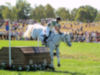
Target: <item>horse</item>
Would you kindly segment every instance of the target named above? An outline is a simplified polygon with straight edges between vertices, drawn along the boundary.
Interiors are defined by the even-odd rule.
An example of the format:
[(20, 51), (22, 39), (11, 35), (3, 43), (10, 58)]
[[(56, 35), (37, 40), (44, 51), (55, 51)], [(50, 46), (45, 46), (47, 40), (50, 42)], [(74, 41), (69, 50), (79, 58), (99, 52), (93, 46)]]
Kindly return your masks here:
[(29, 24), (26, 30), (23, 35), (23, 37), (27, 39), (28, 38), (33, 38), (35, 40), (39, 39), (40, 35), (41, 32), (45, 31), (46, 27), (45, 27), (38, 23), (37, 23), (33, 24), (34, 25)]
[[(59, 50), (59, 46), (61, 42), (64, 42), (69, 46), (73, 45), (71, 44), (70, 35), (67, 33), (63, 33), (51, 32), (50, 36), (48, 37), (47, 41), (48, 42), (44, 45), (50, 49), (50, 54), (51, 60), (50, 69), (51, 67), (54, 71), (53, 57), (53, 51), (56, 50), (57, 59), (58, 67), (60, 67), (60, 63)], [(25, 34), (29, 32), (27, 31), (32, 31), (29, 33), (32, 38), (34, 39), (38, 39), (38, 37), (41, 41), (40, 34), (40, 33), (46, 29), (47, 28), (39, 24), (36, 24), (31, 27), (34, 27), (30, 30), (29, 29), (31, 28), (27, 29), (26, 33), (24, 34), (27, 35)]]

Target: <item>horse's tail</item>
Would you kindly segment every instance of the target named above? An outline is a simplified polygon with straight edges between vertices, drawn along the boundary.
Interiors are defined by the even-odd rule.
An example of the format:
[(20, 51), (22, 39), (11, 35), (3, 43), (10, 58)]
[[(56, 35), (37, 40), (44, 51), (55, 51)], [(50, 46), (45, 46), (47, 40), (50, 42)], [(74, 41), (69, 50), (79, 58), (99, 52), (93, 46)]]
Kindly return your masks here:
[(28, 27), (26, 31), (24, 32), (23, 37), (24, 38), (31, 38), (32, 27)]

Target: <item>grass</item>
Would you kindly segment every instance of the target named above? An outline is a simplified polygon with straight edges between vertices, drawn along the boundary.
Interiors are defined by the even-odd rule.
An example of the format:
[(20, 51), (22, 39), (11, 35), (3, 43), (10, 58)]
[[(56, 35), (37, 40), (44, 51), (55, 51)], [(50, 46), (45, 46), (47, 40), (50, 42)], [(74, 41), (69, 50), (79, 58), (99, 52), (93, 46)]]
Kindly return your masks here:
[[(72, 47), (68, 47), (66, 44), (62, 43), (61, 42), (60, 49), (61, 65), (60, 69), (58, 66), (57, 68), (57, 60), (55, 56), (54, 58), (54, 62), (56, 70), (55, 72), (49, 71), (38, 71), (32, 72), (20, 71), (16, 72), (18, 71), (10, 71), (0, 70), (0, 75), (100, 75), (100, 43), (72, 43), (73, 46)], [(35, 41), (12, 41), (11, 44), (13, 46), (37, 46), (37, 42)], [(2, 40), (0, 40), (0, 48), (4, 47), (4, 46), (8, 47), (8, 43), (9, 45), (8, 41)], [(41, 44), (40, 45), (41, 47)]]

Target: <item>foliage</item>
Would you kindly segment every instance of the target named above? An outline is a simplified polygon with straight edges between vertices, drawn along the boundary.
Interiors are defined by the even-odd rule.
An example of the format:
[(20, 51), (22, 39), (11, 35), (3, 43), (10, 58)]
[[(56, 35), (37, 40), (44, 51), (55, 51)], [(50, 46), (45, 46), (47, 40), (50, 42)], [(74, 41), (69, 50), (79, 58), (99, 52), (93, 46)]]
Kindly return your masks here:
[(2, 5), (1, 7), (0, 5), (0, 19), (3, 19), (2, 10), (6, 7)]
[(70, 15), (69, 10), (66, 10), (66, 9), (62, 7), (63, 8), (59, 8), (56, 12), (56, 14), (62, 18), (62, 19), (67, 20), (65, 19), (69, 20), (70, 19)]
[(38, 6), (34, 9), (33, 9), (31, 13), (31, 17), (36, 20), (40, 21), (40, 19), (45, 18), (46, 18), (45, 7), (41, 5)]
[(77, 11), (77, 13), (75, 19), (76, 20), (83, 22), (93, 22), (95, 19), (97, 14), (97, 10), (94, 8), (90, 6), (81, 6)]
[(11, 6), (11, 5), (10, 3), (6, 3), (6, 5), (0, 6), (0, 19), (9, 19), (13, 20), (24, 19), (33, 19), (39, 21), (42, 19), (49, 18), (54, 18), (58, 16), (59, 16), (64, 20), (78, 21), (81, 22), (87, 22), (100, 21), (99, 16), (100, 18), (100, 12), (99, 14), (98, 10), (93, 7), (88, 5), (82, 6), (78, 7), (80, 8), (75, 8), (72, 10), (66, 10), (66, 8), (62, 7), (61, 7), (56, 10), (49, 4), (48, 4), (45, 6), (42, 5), (36, 6), (33, 8), (29, 5), (31, 4), (26, 1), (28, 0), (17, 0), (16, 4), (15, 6)]
[(51, 5), (47, 4), (45, 7), (41, 5), (37, 6), (33, 9), (31, 13), (31, 17), (36, 20), (39, 21), (42, 19), (47, 18), (54, 18), (55, 16), (54, 10)]
[(99, 11), (96, 16), (95, 21), (100, 21), (100, 11)]
[(48, 3), (45, 7), (46, 18), (54, 18), (55, 17), (54, 8), (49, 4)]
[(28, 19), (30, 15), (31, 8), (29, 3), (25, 0), (17, 0), (16, 7), (17, 8), (19, 12), (18, 13), (18, 18), (21, 19)]
[(74, 8), (71, 12), (70, 16), (70, 20), (74, 21), (76, 16), (77, 12), (78, 9)]
[(7, 7), (5, 6), (3, 10), (2, 11), (2, 15), (4, 19), (8, 19), (11, 18), (11, 10)]

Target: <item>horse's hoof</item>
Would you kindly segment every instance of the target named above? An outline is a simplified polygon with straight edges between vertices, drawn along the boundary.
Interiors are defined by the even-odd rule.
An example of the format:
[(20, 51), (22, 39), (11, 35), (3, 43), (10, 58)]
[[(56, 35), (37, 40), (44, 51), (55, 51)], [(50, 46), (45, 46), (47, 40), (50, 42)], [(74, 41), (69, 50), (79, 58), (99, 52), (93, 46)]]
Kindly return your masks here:
[(58, 64), (58, 68), (59, 67), (62, 65)]

